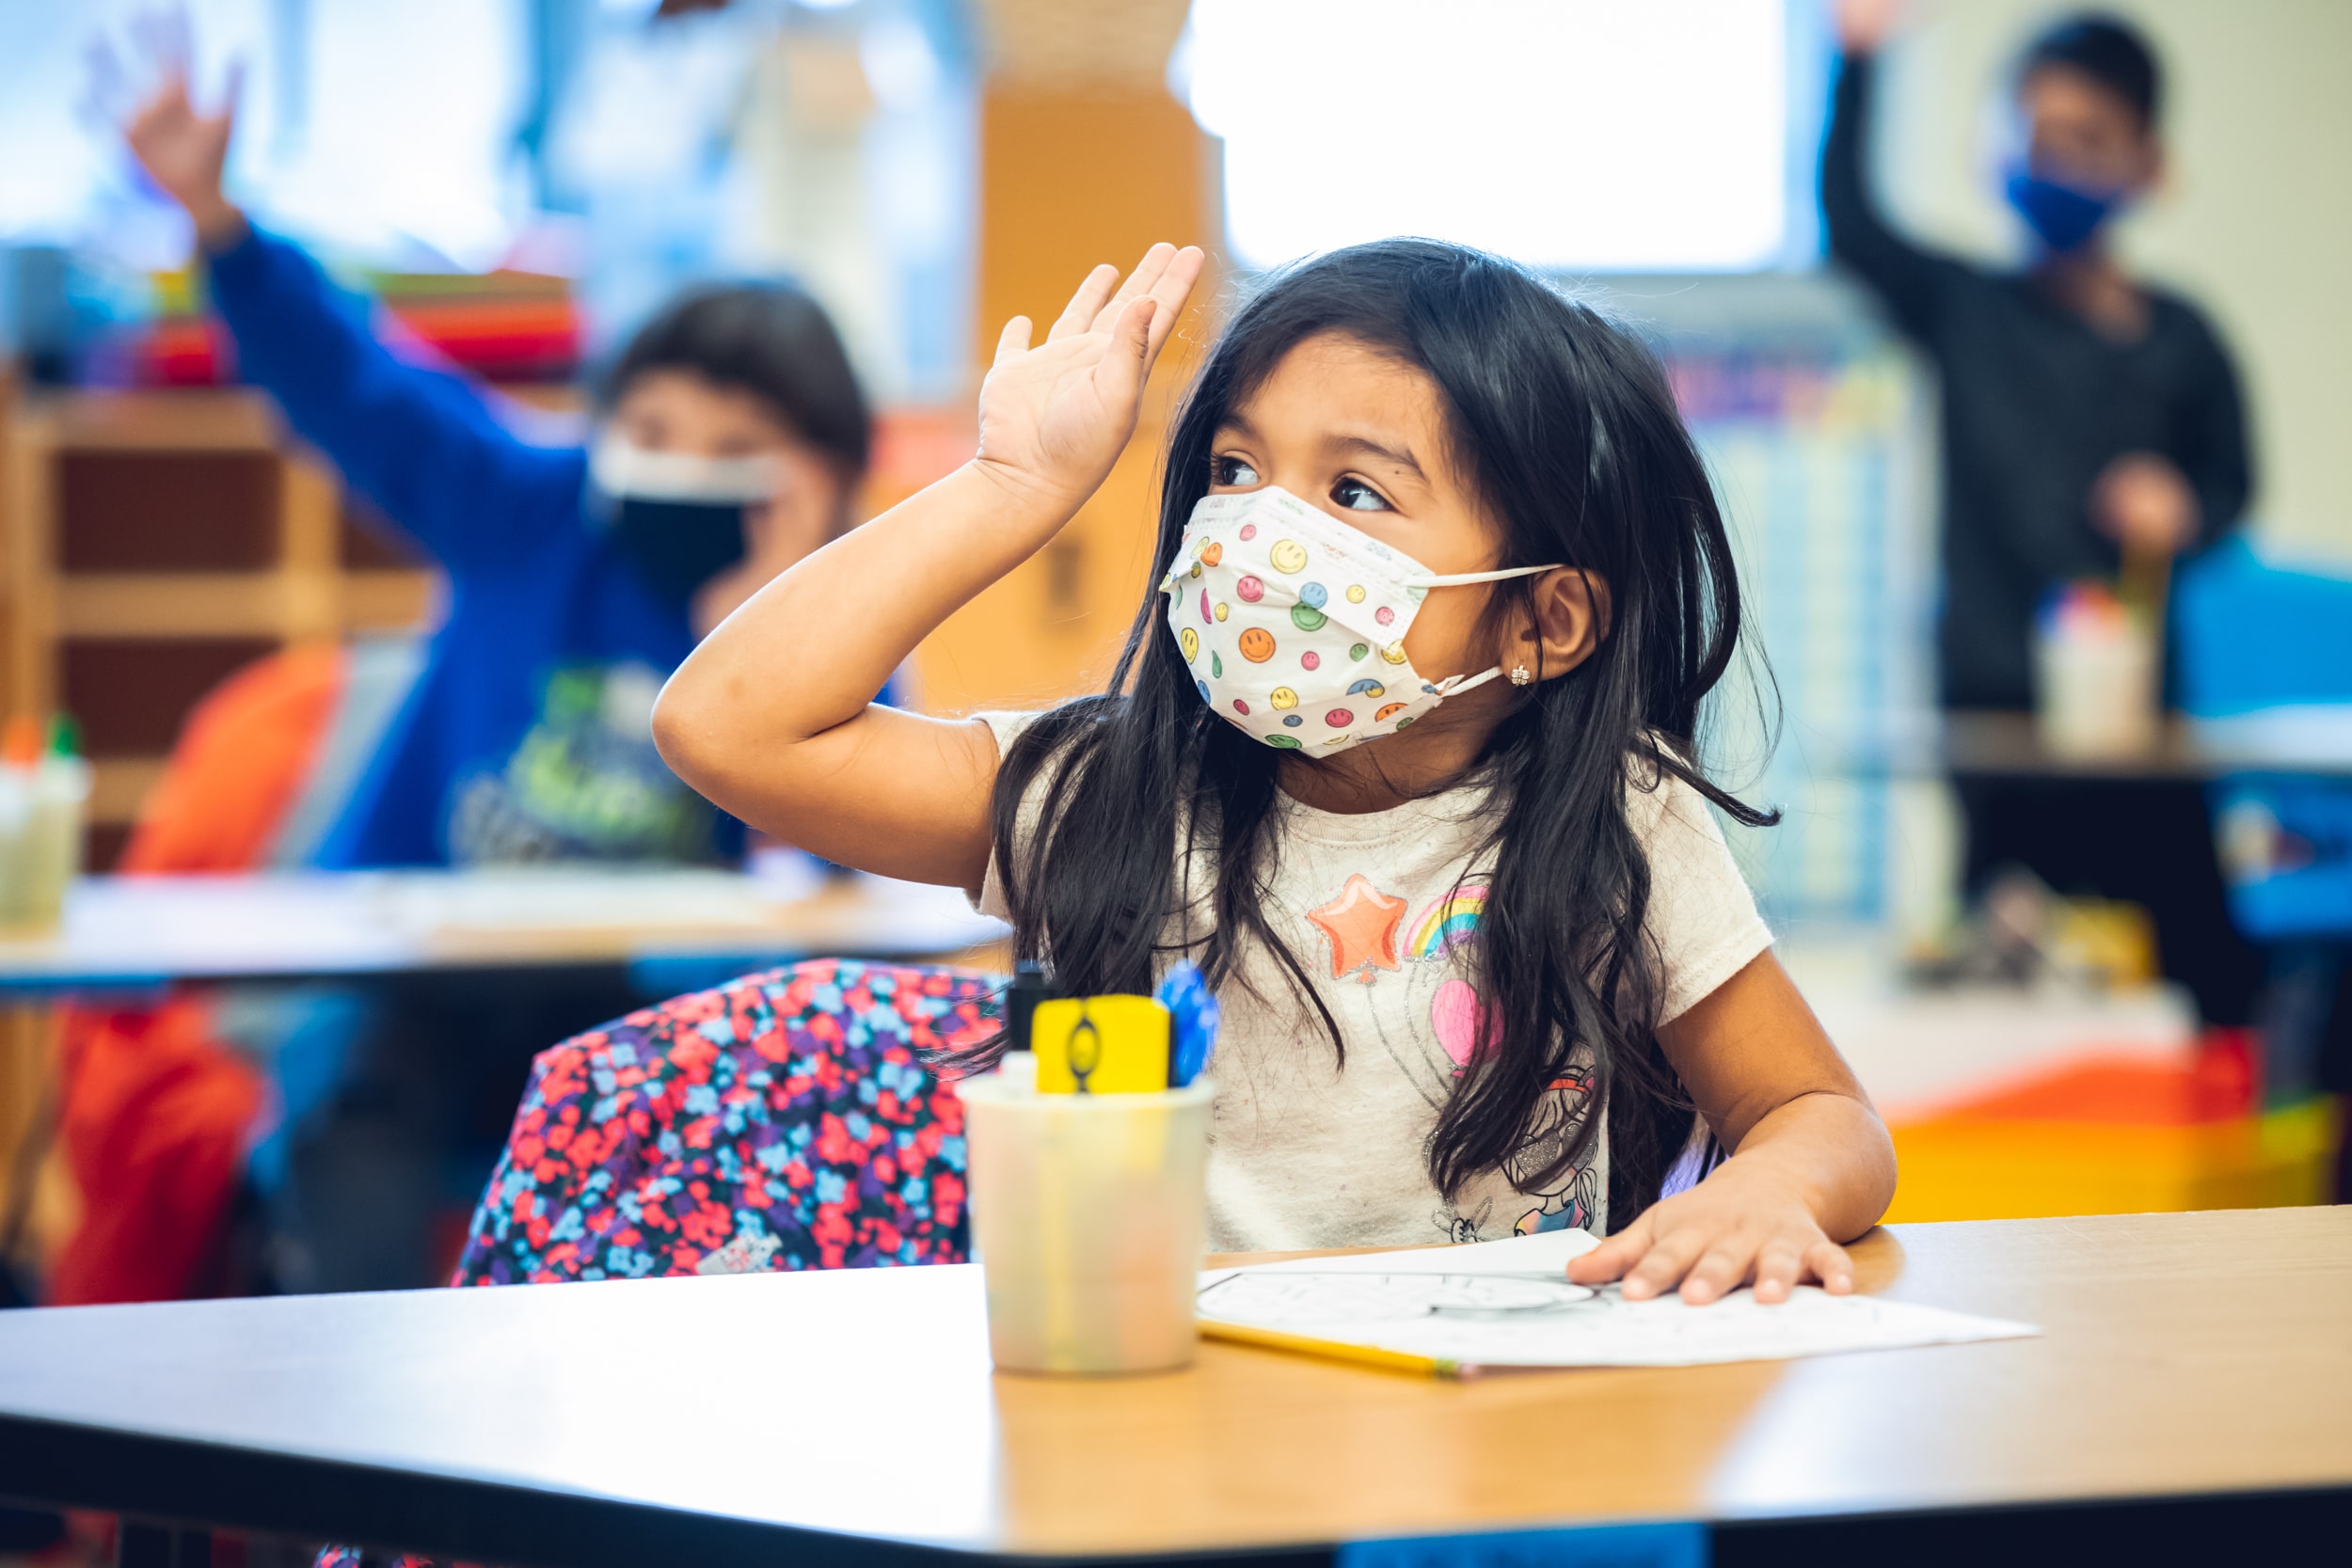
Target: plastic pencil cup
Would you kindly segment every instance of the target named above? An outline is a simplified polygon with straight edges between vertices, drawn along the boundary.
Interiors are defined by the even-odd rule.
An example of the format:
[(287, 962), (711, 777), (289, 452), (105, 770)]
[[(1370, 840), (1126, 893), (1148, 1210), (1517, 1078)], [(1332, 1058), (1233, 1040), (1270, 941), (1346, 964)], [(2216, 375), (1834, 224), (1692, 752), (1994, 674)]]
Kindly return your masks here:
[(1213, 1085), (1204, 1077), (1183, 1088), (1157, 1093), (1072, 1095), (1036, 1093), (1021, 1059), (1008, 1058), (1009, 1069), (958, 1085), (965, 1111), (975, 1237), (984, 1272), (993, 1359), (999, 1370), (1086, 1374), (1133, 1373), (1188, 1366), (1196, 1353), (1195, 1304), (1205, 1227), (1205, 1170)]

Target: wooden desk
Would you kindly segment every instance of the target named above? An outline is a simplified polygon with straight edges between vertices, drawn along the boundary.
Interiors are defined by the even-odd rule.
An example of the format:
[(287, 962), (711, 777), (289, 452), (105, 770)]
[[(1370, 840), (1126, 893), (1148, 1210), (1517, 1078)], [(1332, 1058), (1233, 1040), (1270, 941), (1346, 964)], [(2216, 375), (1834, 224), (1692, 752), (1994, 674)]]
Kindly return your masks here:
[(2283, 708), (2219, 719), (2171, 718), (2163, 727), (2153, 744), (2142, 751), (2106, 757), (2068, 757), (2052, 752), (2042, 744), (2032, 714), (2020, 712), (1962, 711), (1930, 714), (1868, 741), (1838, 735), (1794, 732), (1788, 740), (1817, 771), (1859, 776), (2001, 778), (2096, 781), (2202, 782), (2236, 773), (2270, 773), (2352, 779), (2352, 705)]
[(72, 892), (62, 929), (47, 937), (0, 941), (0, 990), (44, 991), (135, 987), (172, 980), (321, 977), (462, 970), (611, 966), (686, 959), (733, 960), (742, 969), (815, 956), (909, 958), (950, 956), (1003, 937), (1003, 925), (972, 912), (959, 891), (865, 877), (843, 878), (781, 897), (753, 879), (719, 871), (548, 868), (540, 871), (304, 873), (234, 877), (91, 878)]
[(2202, 781), (2243, 771), (2337, 777), (2352, 776), (2352, 708), (2285, 708), (2223, 719), (2172, 719), (2165, 724), (2153, 745), (2142, 752), (2114, 757), (2080, 758), (2056, 755), (2042, 745), (2030, 714), (1962, 712), (1944, 715), (1941, 737), (1943, 766), (1953, 775)]
[(1136, 1558), (1220, 1551), (1311, 1559), (1354, 1540), (1654, 1518), (1709, 1521), (1721, 1564), (1875, 1541), (1879, 1561), (1922, 1561), (1934, 1542), (1998, 1545), (2005, 1568), (2083, 1528), (2181, 1545), (2217, 1517), (2241, 1550), (2278, 1528), (2352, 1524), (2352, 1208), (1897, 1227), (1859, 1245), (1865, 1289), (2043, 1324), (2041, 1338), (1723, 1368), (1530, 1372), (1456, 1386), (1211, 1342), (1188, 1372), (1131, 1380), (1067, 1381), (991, 1374), (977, 1270), (950, 1268), (42, 1310), (0, 1314), (0, 1493), (175, 1521), (425, 1548), (491, 1562), (604, 1564), (938, 1560), (930, 1552)]

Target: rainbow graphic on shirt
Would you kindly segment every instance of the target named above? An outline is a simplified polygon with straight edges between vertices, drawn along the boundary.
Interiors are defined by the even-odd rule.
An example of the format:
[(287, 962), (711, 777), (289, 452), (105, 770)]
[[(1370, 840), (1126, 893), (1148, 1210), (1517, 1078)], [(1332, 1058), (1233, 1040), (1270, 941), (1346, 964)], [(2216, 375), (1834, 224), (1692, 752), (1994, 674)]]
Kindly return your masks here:
[(1406, 943), (1406, 956), (1414, 960), (1441, 957), (1473, 939), (1489, 893), (1484, 883), (1464, 884), (1432, 902), (1415, 921)]

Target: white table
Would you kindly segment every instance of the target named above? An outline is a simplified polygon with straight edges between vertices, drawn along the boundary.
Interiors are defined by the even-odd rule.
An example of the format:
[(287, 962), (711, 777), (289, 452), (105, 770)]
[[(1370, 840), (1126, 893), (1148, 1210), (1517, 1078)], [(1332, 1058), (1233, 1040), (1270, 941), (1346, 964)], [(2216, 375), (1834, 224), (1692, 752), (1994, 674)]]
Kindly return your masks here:
[(972, 911), (958, 890), (858, 876), (787, 887), (722, 871), (550, 868), (531, 870), (262, 874), (249, 877), (88, 878), (72, 892), (61, 928), (46, 936), (0, 940), (0, 990), (50, 991), (137, 988), (175, 980), (276, 979), (491, 969), (615, 966), (670, 959), (743, 960), (742, 967), (822, 956), (898, 958), (952, 957), (1002, 939), (1006, 927)]

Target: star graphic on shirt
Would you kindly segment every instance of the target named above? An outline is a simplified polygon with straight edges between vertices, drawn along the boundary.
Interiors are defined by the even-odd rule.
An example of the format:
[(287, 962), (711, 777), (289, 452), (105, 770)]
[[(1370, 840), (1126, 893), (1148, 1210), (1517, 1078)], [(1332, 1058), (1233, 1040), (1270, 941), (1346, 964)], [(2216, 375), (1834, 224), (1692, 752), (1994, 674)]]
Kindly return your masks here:
[(1336, 899), (1308, 913), (1307, 918), (1327, 936), (1332, 948), (1332, 976), (1336, 979), (1353, 974), (1368, 986), (1376, 978), (1375, 969), (1399, 970), (1395, 937), (1407, 907), (1406, 900), (1382, 894), (1360, 873), (1352, 875)]

